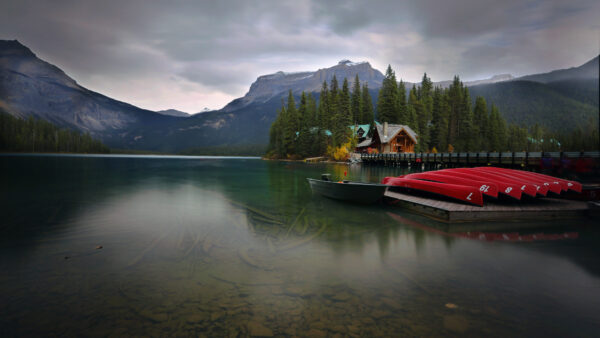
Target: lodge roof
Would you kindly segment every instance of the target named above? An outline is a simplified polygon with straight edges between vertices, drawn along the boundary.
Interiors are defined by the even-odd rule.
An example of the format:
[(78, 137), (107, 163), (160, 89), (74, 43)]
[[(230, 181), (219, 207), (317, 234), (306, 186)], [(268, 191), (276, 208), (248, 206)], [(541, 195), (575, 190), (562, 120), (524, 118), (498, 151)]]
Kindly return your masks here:
[(358, 143), (356, 147), (358, 148), (367, 147), (371, 145), (372, 143), (372, 138), (368, 138), (362, 141), (363, 142)]
[(394, 124), (388, 124), (387, 131), (387, 137), (383, 136), (383, 124), (377, 124), (376, 129), (382, 144), (388, 143), (391, 140), (401, 131), (404, 130), (411, 139), (417, 144), (417, 135), (410, 127), (406, 125)]

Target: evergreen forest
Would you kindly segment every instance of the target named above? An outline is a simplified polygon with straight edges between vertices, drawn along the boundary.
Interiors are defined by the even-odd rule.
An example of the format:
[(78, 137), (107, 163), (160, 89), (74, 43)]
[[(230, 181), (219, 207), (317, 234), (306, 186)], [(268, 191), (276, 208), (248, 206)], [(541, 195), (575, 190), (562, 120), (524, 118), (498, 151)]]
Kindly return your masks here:
[(0, 112), (0, 151), (13, 152), (34, 152), (39, 153), (44, 152), (63, 153), (109, 153), (111, 150), (100, 141), (92, 138), (89, 133), (83, 134), (78, 131), (66, 129), (61, 129), (47, 121), (30, 117), (26, 120), (14, 117), (6, 113)]
[(588, 124), (587, 128), (578, 128), (568, 133), (550, 132), (536, 123), (529, 125), (508, 124), (494, 103), (488, 102), (481, 96), (472, 99), (468, 89), (456, 75), (448, 88), (434, 87), (430, 78), (424, 73), (420, 85), (407, 88), (402, 79), (398, 82), (392, 67), (388, 67), (374, 107), (366, 83), (362, 85), (357, 75), (350, 86), (348, 79), (344, 79), (341, 88), (335, 75), (329, 83), (324, 82), (317, 100), (312, 93), (301, 92), (298, 104), (291, 90), (286, 101), (282, 99), (282, 104), (270, 129), (267, 158), (297, 159), (315, 156), (326, 156), (338, 160), (345, 159), (358, 143), (351, 126), (367, 124), (372, 125), (369, 132), (373, 132), (375, 121), (407, 125), (418, 134), (417, 152), (467, 152), (524, 151), (575, 151), (598, 148), (598, 130), (595, 123)]

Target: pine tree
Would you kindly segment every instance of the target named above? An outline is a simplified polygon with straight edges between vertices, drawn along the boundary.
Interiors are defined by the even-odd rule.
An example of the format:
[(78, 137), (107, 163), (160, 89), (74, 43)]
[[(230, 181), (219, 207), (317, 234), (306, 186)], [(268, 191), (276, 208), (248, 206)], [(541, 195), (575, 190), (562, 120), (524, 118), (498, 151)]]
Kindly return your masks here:
[(338, 112), (339, 106), (339, 88), (337, 79), (334, 74), (330, 86), (330, 90), (328, 98), (329, 98), (329, 102), (330, 116), (328, 123), (327, 129), (331, 131), (335, 126), (336, 113)]
[(345, 77), (343, 84), (342, 90), (337, 97), (339, 97), (338, 101), (337, 110), (334, 114), (334, 125), (332, 126), (333, 142), (334, 146), (339, 146), (346, 142), (349, 136), (350, 129), (348, 127), (351, 123), (351, 118), (352, 114), (350, 104), (350, 96), (349, 85), (347, 80)]
[(270, 134), (269, 132), (270, 139), (269, 143), (268, 152), (274, 154), (276, 157), (281, 158), (285, 157), (285, 150), (286, 146), (285, 143), (283, 125), (285, 117), (285, 105), (282, 99), (282, 105), (278, 112), (277, 116), (275, 120), (272, 124), (270, 128)]
[(322, 155), (325, 151), (325, 147), (321, 153), (320, 139), (319, 137), (320, 131), (317, 112), (317, 107), (316, 102), (312, 93), (309, 93), (307, 99), (307, 106), (306, 111), (308, 118), (307, 122), (309, 133), (309, 155), (314, 156)]
[(438, 87), (436, 87), (433, 94), (432, 115), (432, 127), (430, 145), (441, 151), (445, 151), (447, 148), (448, 122), (448, 113), (447, 95), (445, 91)]
[(329, 120), (331, 119), (331, 112), (329, 103), (330, 103), (328, 86), (326, 81), (324, 81), (322, 87), (319, 98), (318, 119), (318, 124), (319, 128), (324, 130), (328, 128), (329, 124)]
[(492, 103), (489, 121), (490, 139), (490, 143), (491, 151), (495, 151), (500, 152), (505, 150), (506, 143), (506, 124), (500, 115), (497, 107)]
[(488, 128), (488, 121), (487, 104), (484, 97), (479, 96), (476, 98), (475, 105), (473, 115), (473, 132), (476, 137), (474, 143), (474, 150), (481, 151), (487, 151), (489, 147), (489, 143), (488, 136), (489, 133)]
[(351, 122), (354, 124), (358, 124), (363, 120), (362, 114), (361, 107), (362, 109), (361, 102), (362, 99), (361, 94), (361, 88), (358, 75), (356, 73), (353, 87), (351, 101), (351, 105), (352, 117)]
[(463, 85), (460, 81), (458, 76), (454, 76), (453, 82), (449, 87), (447, 93), (447, 101), (449, 106), (448, 139), (448, 144), (454, 145), (458, 139), (460, 133), (459, 122), (461, 118), (460, 117), (463, 105), (463, 97), (462, 99), (463, 91)]
[(284, 133), (285, 147), (286, 154), (290, 155), (295, 154), (296, 150), (296, 133), (298, 130), (299, 122), (298, 113), (296, 107), (294, 98), (291, 90), (289, 90), (286, 112), (284, 116), (283, 122), (284, 126)]
[(433, 85), (430, 79), (425, 72), (423, 76), (418, 97), (420, 105), (420, 109), (418, 115), (418, 126), (420, 132), (419, 137), (419, 142), (421, 150), (426, 151), (430, 149), (430, 125), (432, 117), (433, 103)]
[(378, 119), (381, 123), (385, 122), (394, 123), (398, 123), (398, 91), (395, 74), (389, 64), (382, 84), (382, 86), (379, 91), (377, 106), (377, 115)]
[(360, 122), (362, 124), (371, 124), (371, 131), (374, 127), (374, 114), (372, 100), (369, 90), (367, 81), (363, 85), (362, 89), (361, 112), (362, 118)]
[(298, 110), (299, 116), (299, 125), (296, 145), (297, 145), (295, 153), (302, 157), (306, 157), (310, 154), (311, 142), (310, 133), (310, 129), (312, 121), (308, 115), (307, 98), (304, 90), (301, 94), (300, 103)]
[(407, 104), (406, 89), (405, 84), (402, 79), (401, 79), (398, 85), (397, 93), (397, 97), (398, 121), (396, 121), (400, 124), (407, 124), (409, 117), (408, 118)]
[(473, 114), (471, 108), (471, 101), (469, 92), (467, 87), (463, 87), (461, 101), (460, 109), (459, 122), (459, 130), (458, 137), (459, 151), (469, 151), (473, 150)]

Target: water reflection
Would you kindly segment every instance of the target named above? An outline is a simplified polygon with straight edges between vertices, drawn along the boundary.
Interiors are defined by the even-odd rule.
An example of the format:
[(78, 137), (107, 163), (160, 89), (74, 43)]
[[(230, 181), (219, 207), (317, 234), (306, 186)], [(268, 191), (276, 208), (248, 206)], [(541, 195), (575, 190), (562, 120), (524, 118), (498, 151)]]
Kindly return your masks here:
[(489, 243), (453, 235), (464, 229), (449, 229), (436, 222), (383, 205), (352, 206), (312, 195), (305, 179), (329, 172), (355, 180), (377, 182), (384, 176), (401, 174), (399, 169), (325, 164), (316, 165), (252, 160), (49, 157), (10, 158), (1, 156), (3, 229), (0, 244), (0, 269), (11, 272), (0, 276), (0, 333), (4, 336), (29, 335), (71, 335), (83, 333), (98, 335), (207, 335), (211, 336), (282, 335), (320, 336), (347, 335), (378, 336), (467, 334), (472, 335), (569, 334), (574, 324), (580, 333), (589, 334), (598, 331), (598, 324), (590, 314), (600, 310), (598, 275), (586, 266), (599, 258), (597, 229), (573, 227), (580, 237), (569, 241), (545, 241), (541, 243)]

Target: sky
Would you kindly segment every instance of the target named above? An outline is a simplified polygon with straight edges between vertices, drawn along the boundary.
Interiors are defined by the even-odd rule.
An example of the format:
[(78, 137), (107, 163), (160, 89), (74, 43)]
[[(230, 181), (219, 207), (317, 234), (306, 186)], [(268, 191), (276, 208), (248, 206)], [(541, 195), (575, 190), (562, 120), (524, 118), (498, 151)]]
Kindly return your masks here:
[(218, 109), (237, 97), (243, 96), (258, 76), (279, 71), (304, 71), (330, 67), (343, 59), (368, 62), (383, 73), (389, 63), (398, 77), (411, 82), (419, 82), (425, 71), (435, 81), (447, 80), (458, 74), (465, 81), (487, 78), (493, 75), (509, 73), (518, 76), (581, 65), (600, 53), (600, 0), (545, 1), (483, 0), (459, 1), (356, 1), (292, 0), (263, 1), (241, 0), (201, 1), (58, 0), (54, 1), (0, 0), (0, 39), (18, 40), (43, 59), (59, 67), (83, 86), (111, 97), (151, 110), (176, 109), (194, 114), (205, 108)]

